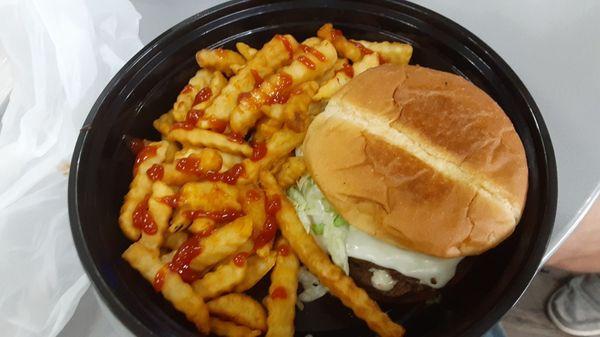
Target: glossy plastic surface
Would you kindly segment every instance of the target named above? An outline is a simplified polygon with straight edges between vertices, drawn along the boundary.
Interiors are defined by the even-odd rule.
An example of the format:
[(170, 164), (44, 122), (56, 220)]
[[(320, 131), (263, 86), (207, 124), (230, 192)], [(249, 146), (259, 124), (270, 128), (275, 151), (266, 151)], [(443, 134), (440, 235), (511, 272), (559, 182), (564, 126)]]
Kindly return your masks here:
[[(123, 139), (130, 136), (158, 139), (159, 135), (151, 126), (152, 121), (171, 107), (179, 91), (196, 70), (194, 52), (201, 48), (222, 46), (231, 48), (239, 40), (258, 47), (276, 33), (291, 33), (300, 40), (311, 35), (325, 22), (332, 22), (348, 36), (356, 39), (405, 41), (415, 46), (412, 63), (456, 73), (467, 78), (491, 95), (510, 116), (525, 146), (529, 168), (529, 192), (524, 215), (514, 234), (497, 248), (471, 260), (468, 270), (460, 281), (445, 288), (437, 303), (384, 305), (389, 315), (406, 326), (409, 336), (482, 336), (518, 299), (537, 270), (551, 232), (556, 210), (556, 167), (549, 137), (537, 106), (519, 79), (497, 54), (476, 37), (452, 21), (414, 4), (379, 0), (367, 2), (329, 0), (325, 1), (245, 1), (228, 3), (196, 15), (169, 30), (148, 45), (123, 67), (99, 97), (83, 126), (74, 154), (69, 185), (69, 204), (72, 230), (80, 257), (94, 285), (110, 309), (134, 333), (141, 336), (198, 336), (194, 327), (153, 289), (150, 284), (119, 257), (129, 243), (121, 233), (117, 223), (118, 211), (131, 179), (132, 157)], [(327, 297), (310, 304), (296, 314), (297, 336), (372, 336), (368, 329), (334, 298)], [(255, 295), (264, 296), (265, 288), (260, 286)]]

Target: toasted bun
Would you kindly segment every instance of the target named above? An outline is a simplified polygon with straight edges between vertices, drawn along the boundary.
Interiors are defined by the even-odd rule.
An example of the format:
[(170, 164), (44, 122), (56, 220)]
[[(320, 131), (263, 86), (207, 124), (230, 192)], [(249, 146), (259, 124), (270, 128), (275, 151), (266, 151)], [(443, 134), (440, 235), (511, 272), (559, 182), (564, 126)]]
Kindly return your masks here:
[(305, 158), (311, 175), (336, 210), (352, 225), (374, 236), (398, 246), (440, 257), (454, 257), (479, 254), (497, 245), (512, 233), (522, 214), (527, 190), (528, 170), (523, 146), (512, 124), (501, 108), (488, 95), (468, 81), (456, 75), (417, 66), (401, 66), (388, 64), (366, 71), (347, 84), (328, 104), (324, 112), (317, 116), (309, 127), (303, 147)]

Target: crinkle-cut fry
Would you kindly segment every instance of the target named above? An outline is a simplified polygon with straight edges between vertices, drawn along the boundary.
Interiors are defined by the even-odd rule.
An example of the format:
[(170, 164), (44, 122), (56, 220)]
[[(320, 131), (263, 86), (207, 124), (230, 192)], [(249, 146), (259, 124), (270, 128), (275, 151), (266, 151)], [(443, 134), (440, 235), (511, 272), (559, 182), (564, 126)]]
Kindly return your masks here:
[(282, 159), (289, 155), (293, 150), (301, 144), (304, 138), (304, 133), (295, 132), (287, 128), (284, 128), (274, 133), (266, 142), (267, 151), (266, 156), (256, 162), (246, 158), (242, 163), (245, 173), (245, 175), (238, 180), (238, 184), (249, 184), (257, 181), (259, 173), (261, 169), (270, 169), (277, 161)]
[(255, 124), (262, 114), (261, 108), (266, 104), (274, 97), (288, 96), (295, 86), (305, 82), (317, 79), (333, 66), (337, 58), (335, 49), (329, 41), (323, 40), (313, 48), (311, 47), (312, 52), (299, 51), (291, 64), (280, 69), (277, 73), (266, 78), (259, 87), (252, 90), (247, 96), (242, 98), (239, 103), (233, 110), (230, 117), (230, 126), (233, 131), (239, 134), (245, 135), (250, 128)]
[(271, 283), (269, 289), (269, 294), (264, 301), (268, 311), (267, 322), (267, 329), (266, 337), (294, 337), (294, 324), (295, 308), (297, 297), (297, 291), (299, 264), (298, 259), (295, 254), (290, 250), (288, 242), (282, 238), (277, 241), (276, 247), (279, 253), (278, 254), (276, 263), (271, 274)]
[(243, 326), (230, 322), (211, 317), (210, 322), (211, 333), (212, 333), (218, 336), (227, 337), (256, 337), (261, 335), (263, 333), (259, 330), (253, 330), (247, 327)]
[[(328, 100), (336, 93), (347, 83), (351, 80), (352, 77), (344, 71), (337, 71), (334, 77), (321, 86), (316, 95), (312, 98), (315, 100)], [(373, 53), (364, 56), (361, 60), (356, 62), (352, 65), (352, 69), (350, 73), (354, 76), (356, 76), (369, 69), (380, 65), (379, 55), (377, 53)]]
[(229, 169), (234, 165), (240, 163), (241, 163), (244, 158), (238, 155), (234, 155), (229, 153), (221, 152), (222, 162), (222, 166), (221, 171), (225, 171)]
[(323, 86), (326, 82), (330, 80), (340, 71), (342, 71), (344, 66), (350, 64), (349, 60), (345, 58), (338, 58), (335, 63), (333, 67), (327, 71), (324, 75), (317, 79), (317, 83), (321, 86)]
[(255, 79), (253, 71), (262, 78), (266, 77), (282, 66), (290, 62), (291, 55), (286, 46), (288, 46), (292, 52), (297, 48), (298, 44), (292, 35), (279, 35), (274, 37), (259, 50), (251, 60), (247, 62), (245, 67), (240, 70), (236, 75), (230, 78), (228, 84), (224, 87), (219, 96), (215, 98), (212, 105), (206, 109), (205, 116), (207, 119), (228, 120), (232, 110), (236, 107), (239, 94), (251, 91), (255, 86)]
[(218, 181), (214, 182), (210, 181), (203, 181), (199, 182), (191, 182), (186, 184), (180, 188), (179, 193), (178, 204), (180, 209), (189, 210), (215, 211), (228, 210), (241, 210), (242, 207), (239, 201), (239, 190), (234, 186)]
[(181, 208), (176, 208), (173, 213), (173, 215), (171, 219), (170, 224), (168, 229), (169, 233), (175, 233), (181, 231), (185, 229), (191, 224), (192, 220), (185, 215), (185, 210)]
[(411, 45), (399, 42), (391, 42), (387, 41), (381, 42), (376, 42), (360, 40), (356, 42), (358, 42), (367, 48), (379, 54), (384, 62), (402, 65), (408, 64), (412, 55), (413, 49)]
[(265, 116), (257, 122), (256, 126), (256, 130), (253, 136), (253, 140), (256, 142), (264, 142), (270, 138), (274, 133), (282, 128), (282, 122), (275, 119), (269, 118)]
[(200, 233), (208, 231), (215, 227), (216, 224), (215, 221), (209, 218), (197, 218), (191, 223), (187, 229), (190, 232), (196, 234), (196, 233)]
[(340, 299), (344, 305), (352, 309), (355, 315), (365, 321), (370, 328), (382, 337), (396, 337), (404, 335), (404, 328), (400, 325), (393, 322), (367, 294), (364, 290), (358, 287), (351, 278), (346, 275), (343, 270), (331, 262), (328, 256), (318, 245), (312, 236), (308, 234), (298, 217), (293, 206), (287, 199), (281, 190), (272, 174), (263, 170), (260, 175), (260, 183), (269, 195), (282, 195), (281, 209), (276, 215), (282, 234), (289, 242), (293, 250), (305, 266), (318, 277), (322, 285), (326, 286), (332, 294)]
[(245, 263), (242, 265), (237, 265), (232, 259), (228, 262), (217, 266), (214, 271), (212, 271), (206, 274), (200, 279), (194, 282), (192, 285), (196, 293), (205, 299), (211, 299), (221, 295), (232, 291), (244, 278), (247, 267)]
[(185, 232), (178, 232), (174, 233), (167, 233), (165, 238), (164, 245), (167, 248), (171, 250), (176, 250), (188, 239), (189, 235)]
[(264, 257), (254, 255), (248, 258), (247, 263), (247, 267), (246, 272), (244, 278), (235, 288), (235, 292), (243, 292), (255, 286), (272, 268), (275, 264), (277, 256), (277, 253), (274, 251), (270, 251), (269, 254)]
[(207, 302), (207, 304), (210, 314), (256, 330), (266, 331), (267, 326), (266, 321), (266, 314), (264, 309), (261, 304), (256, 301), (252, 298), (246, 295), (237, 293), (232, 293), (217, 298)]
[(334, 28), (331, 23), (326, 23), (318, 30), (317, 35), (319, 38), (327, 40), (332, 42), (336, 50), (341, 57), (350, 59), (354, 62), (360, 61), (363, 56), (365, 51), (367, 52), (369, 51), (362, 48), (355, 41), (354, 43), (346, 38), (340, 30)]
[(265, 194), (261, 189), (254, 185), (243, 185), (240, 191), (242, 202), (241, 202), (243, 213), (251, 217), (253, 224), (253, 231), (252, 238), (256, 237), (264, 228), (264, 224), (267, 217), (265, 207)]
[(149, 212), (157, 228), (156, 232), (152, 234), (142, 232), (139, 242), (143, 244), (149, 249), (158, 250), (165, 240), (164, 236), (165, 232), (169, 226), (169, 220), (171, 217), (173, 210), (169, 205), (161, 201), (162, 198), (173, 195), (175, 193), (173, 189), (161, 181), (155, 181), (152, 186), (152, 194), (148, 201), (148, 206)]
[(173, 105), (172, 113), (175, 121), (181, 122), (186, 120), (187, 114), (191, 109), (196, 96), (202, 89), (208, 87), (214, 74), (214, 72), (207, 69), (199, 69), (196, 73), (189, 81), (187, 85), (182, 89)]
[(243, 216), (217, 229), (207, 237), (203, 238), (200, 243), (203, 250), (192, 260), (190, 264), (191, 268), (199, 272), (203, 271), (207, 268), (214, 265), (235, 252), (249, 239), (252, 233), (252, 220), (247, 216)]
[(277, 174), (277, 181), (279, 185), (282, 189), (286, 189), (295, 183), (306, 171), (306, 165), (302, 157), (288, 157), (282, 165), (281, 168)]
[(221, 91), (227, 84), (227, 79), (220, 71), (215, 71), (207, 87), (210, 91), (210, 95), (205, 96), (204, 100), (192, 106), (192, 109), (199, 111), (203, 111), (212, 104), (215, 98), (219, 95)]
[(185, 130), (183, 129), (174, 129), (169, 132), (168, 139), (179, 142), (185, 145), (201, 146), (204, 147), (214, 148), (227, 153), (236, 154), (241, 154), (247, 157), (251, 156), (252, 152), (252, 148), (246, 143), (238, 143), (229, 139), (226, 135), (211, 131), (202, 129)]
[(255, 56), (258, 51), (258, 50), (252, 47), (245, 43), (241, 42), (237, 42), (235, 45), (238, 51), (247, 61), (251, 60)]
[(372, 68), (379, 66), (380, 64), (379, 54), (375, 53), (371, 53), (373, 54), (366, 55), (359, 61), (353, 64), (353, 69), (355, 77), (356, 76), (369, 69)]
[(176, 163), (169, 163), (167, 164), (163, 164), (163, 176), (162, 181), (171, 186), (181, 186), (189, 182), (196, 181), (200, 180), (199, 176), (182, 172), (176, 169)]
[(310, 81), (300, 84), (292, 93), (286, 103), (280, 104), (265, 105), (262, 109), (263, 113), (272, 119), (284, 122), (288, 128), (298, 132), (304, 131), (306, 129), (308, 122), (307, 118), (308, 116), (307, 112), (309, 104), (312, 102), (312, 98), (315, 94), (319, 86), (316, 81)]
[(165, 138), (166, 138), (171, 130), (172, 126), (175, 121), (171, 110), (171, 111), (162, 115), (157, 119), (153, 121), (153, 126), (156, 130), (160, 132), (164, 139)]
[(140, 229), (136, 228), (133, 223), (133, 214), (137, 206), (141, 202), (151, 193), (153, 182), (148, 176), (146, 172), (152, 165), (162, 163), (166, 156), (170, 145), (168, 141), (162, 141), (150, 143), (146, 146), (153, 146), (157, 147), (156, 154), (142, 162), (139, 166), (135, 175), (129, 187), (129, 191), (125, 196), (123, 204), (120, 211), (119, 224), (122, 231), (128, 239), (135, 241), (139, 239), (141, 233)]
[(198, 65), (202, 68), (219, 71), (224, 73), (228, 76), (232, 76), (233, 72), (231, 68), (232, 65), (243, 65), (246, 63), (246, 59), (241, 54), (234, 51), (222, 48), (217, 48), (215, 49), (202, 49), (197, 52), (195, 56)]
[(158, 256), (158, 252), (149, 249), (140, 243), (133, 243), (122, 255), (125, 260), (135, 269), (139, 271), (148, 282), (154, 282), (156, 276), (158, 272), (164, 273), (164, 277), (160, 291), (167, 300), (171, 302), (176, 309), (186, 315), (187, 319), (193, 322), (201, 333), (206, 334), (210, 333), (209, 314), (207, 306), (201, 297), (195, 294), (191, 286), (183, 281), (177, 273), (172, 272), (167, 268), (162, 269), (163, 265)]

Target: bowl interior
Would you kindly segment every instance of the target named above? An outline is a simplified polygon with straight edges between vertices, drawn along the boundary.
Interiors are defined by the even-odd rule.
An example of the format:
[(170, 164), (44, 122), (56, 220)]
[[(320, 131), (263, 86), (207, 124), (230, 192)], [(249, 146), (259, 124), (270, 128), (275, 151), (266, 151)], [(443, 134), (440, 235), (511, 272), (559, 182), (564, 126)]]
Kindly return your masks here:
[[(159, 135), (152, 127), (152, 121), (171, 107), (178, 93), (197, 69), (193, 54), (200, 48), (221, 46), (231, 48), (240, 40), (258, 48), (276, 33), (291, 33), (299, 40), (313, 35), (322, 23), (331, 22), (353, 39), (403, 41), (414, 45), (414, 55), (411, 63), (460, 74), (476, 84), (494, 98), (510, 117), (525, 146), (529, 168), (529, 191), (525, 211), (515, 233), (498, 247), (472, 260), (462, 281), (443, 289), (437, 301), (415, 305), (398, 304), (384, 306), (389, 315), (406, 326), (409, 336), (480, 336), (516, 301), (537, 269), (552, 227), (556, 201), (555, 171), (551, 146), (535, 104), (519, 80), (497, 55), (475, 37), (450, 21), (412, 4), (381, 1), (366, 3), (343, 1), (244, 1), (226, 5), (189, 19), (152, 42), (120, 71), (97, 101), (83, 129), (75, 152), (70, 187), (70, 203), (73, 231), (81, 258), (96, 287), (113, 312), (136, 334), (152, 336), (198, 336), (196, 329), (119, 256), (130, 244), (121, 233), (117, 224), (118, 212), (131, 180), (133, 156), (127, 148), (125, 138), (131, 136), (159, 140)], [(328, 296), (305, 306), (304, 311), (297, 310), (297, 336), (372, 336), (370, 330), (336, 299)], [(260, 299), (266, 292), (264, 284), (254, 291)]]

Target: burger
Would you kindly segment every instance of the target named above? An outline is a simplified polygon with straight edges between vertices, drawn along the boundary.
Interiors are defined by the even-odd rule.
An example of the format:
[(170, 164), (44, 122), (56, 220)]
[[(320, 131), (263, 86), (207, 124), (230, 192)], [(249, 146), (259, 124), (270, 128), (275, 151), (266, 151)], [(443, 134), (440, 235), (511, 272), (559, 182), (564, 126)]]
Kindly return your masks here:
[[(452, 280), (461, 259), (480, 254), (496, 246), (512, 234), (522, 214), (527, 192), (528, 170), (523, 146), (510, 120), (496, 102), (477, 86), (457, 75), (423, 67), (386, 64), (362, 73), (342, 88), (327, 104), (323, 112), (312, 121), (303, 144), (296, 152), (304, 157), (309, 173), (287, 192), (303, 223), (335, 263), (371, 294), (380, 299), (396, 300), (408, 296), (420, 298), (419, 294), (431, 294)], [(305, 291), (298, 297), (304, 301), (312, 301), (327, 292), (310, 273), (304, 271), (299, 275)]]

